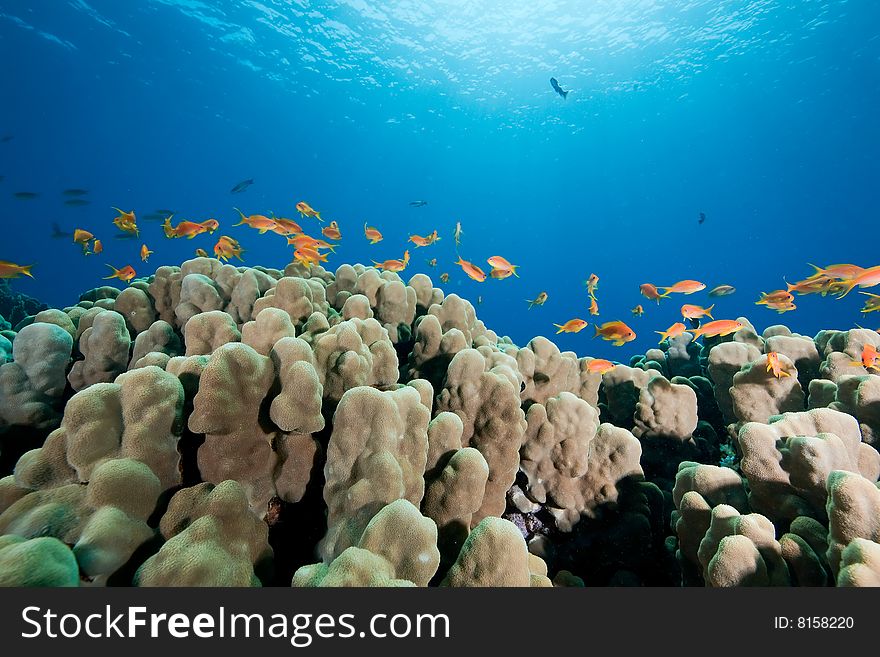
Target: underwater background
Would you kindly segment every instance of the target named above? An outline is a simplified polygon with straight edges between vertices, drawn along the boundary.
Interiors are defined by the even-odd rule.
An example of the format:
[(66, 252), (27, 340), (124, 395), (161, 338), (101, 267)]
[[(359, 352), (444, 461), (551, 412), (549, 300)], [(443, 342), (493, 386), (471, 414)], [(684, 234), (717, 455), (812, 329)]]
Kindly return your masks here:
[[(0, 224), (0, 259), (33, 266), (34, 277), (11, 280), (12, 287), (58, 308), (73, 304), (114, 267), (130, 264), (144, 277), (163, 264), (178, 264), (226, 233), (241, 242), (245, 264), (283, 268), (294, 251), (281, 237), (238, 226), (237, 211), (293, 217), (316, 236), (322, 224), (298, 217), (294, 204), (303, 200), (339, 225), (344, 238), (326, 266), (400, 258), (407, 247), (412, 258), (403, 278), (426, 272), (440, 288), (470, 299), (488, 327), (520, 344), (574, 318), (627, 322), (639, 336), (622, 348), (591, 338), (594, 329), (554, 337), (560, 348), (625, 361), (657, 343), (657, 332), (680, 320), (680, 303), (715, 304), (715, 319), (749, 318), (759, 330), (779, 321), (808, 336), (821, 329), (878, 328), (876, 316), (859, 314), (865, 297), (797, 296), (797, 310), (782, 315), (754, 303), (760, 295), (812, 274), (809, 264), (878, 263), (880, 47), (880, 4), (868, 1), (617, 1), (459, 0), (366, 2), (143, 0), (1, 0), (0, 5)], [(519, 277), (472, 282), (456, 264), (455, 222), (462, 222), (461, 257), (486, 269), (485, 258), (499, 254), (519, 266)], [(159, 210), (174, 210), (174, 221), (218, 219), (220, 231), (190, 240), (167, 240), (159, 222), (143, 219)], [(671, 285), (682, 278), (704, 281), (707, 290), (654, 303), (639, 295), (639, 284)], [(104, 253), (86, 258), (69, 237), (52, 239), (53, 223), (66, 233), (83, 227), (102, 239)], [(141, 240), (116, 240), (112, 206), (137, 212)], [(597, 273), (600, 316), (590, 317), (584, 280)], [(442, 241), (417, 249), (406, 238), (437, 229)], [(382, 231), (385, 240), (373, 246), (363, 236), (364, 221)], [(737, 287), (731, 296), (709, 299), (707, 291), (720, 283)], [(546, 305), (529, 310), (525, 300), (548, 292)], [(239, 194), (229, 193), (234, 184), (253, 177), (255, 183)], [(551, 75), (570, 93), (564, 100), (549, 84)], [(148, 265), (139, 261), (142, 242), (154, 251)], [(74, 198), (61, 192), (72, 187), (88, 191)], [(629, 311), (639, 303), (646, 309), (640, 318)]]

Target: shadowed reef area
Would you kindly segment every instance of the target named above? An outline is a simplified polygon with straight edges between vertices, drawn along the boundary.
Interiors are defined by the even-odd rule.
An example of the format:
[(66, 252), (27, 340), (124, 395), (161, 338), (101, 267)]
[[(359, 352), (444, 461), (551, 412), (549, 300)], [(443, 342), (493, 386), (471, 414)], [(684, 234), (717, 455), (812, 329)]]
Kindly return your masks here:
[[(733, 335), (696, 341), (688, 332), (601, 374), (542, 336), (521, 347), (483, 325), (469, 301), (437, 289), (423, 273), (410, 278), (364, 266), (247, 268), (198, 257), (177, 267), (164, 266), (124, 290), (108, 287), (89, 290), (70, 308), (50, 309), (1, 289), (7, 322), (0, 318), (0, 585), (563, 586), (880, 585), (880, 377), (857, 363), (867, 343), (880, 348), (880, 335), (872, 330), (824, 331), (810, 338), (777, 324), (758, 333), (750, 323)], [(768, 354), (777, 354), (781, 374), (768, 367)]]

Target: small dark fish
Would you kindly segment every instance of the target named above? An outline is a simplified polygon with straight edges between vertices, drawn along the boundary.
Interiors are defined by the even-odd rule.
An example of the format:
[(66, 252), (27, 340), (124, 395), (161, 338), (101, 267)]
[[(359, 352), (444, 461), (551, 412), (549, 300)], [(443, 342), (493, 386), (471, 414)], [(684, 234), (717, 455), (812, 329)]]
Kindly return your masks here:
[(7, 134), (0, 138), (0, 142), (4, 143), (8, 143), (10, 141), (15, 137), (11, 134)]
[(246, 190), (250, 185), (254, 184), (254, 179), (246, 179), (236, 184), (230, 191), (231, 194), (240, 193)]
[(152, 213), (144, 216), (143, 219), (150, 222), (159, 222), (164, 221), (167, 215), (156, 213)]
[(75, 198), (64, 200), (64, 204), (71, 207), (81, 207), (90, 204), (90, 201), (83, 199)]
[(89, 193), (88, 190), (76, 188), (72, 188), (70, 189), (66, 189), (62, 191), (63, 195), (72, 197), (83, 196)]
[(121, 240), (134, 240), (139, 239), (137, 235), (133, 233), (126, 232), (124, 233), (114, 234), (114, 239)]
[(408, 204), (412, 207), (422, 207), (428, 204), (428, 201), (424, 200), (415, 200), (417, 201), (412, 201)]
[(171, 210), (163, 209), (158, 209), (154, 212), (163, 216), (163, 218), (172, 215), (176, 214), (175, 211)]
[(57, 223), (53, 222), (52, 225), (52, 232), (51, 237), (54, 239), (72, 239), (74, 233), (62, 231)]
[(706, 218), (706, 217), (705, 213), (701, 212), (700, 211), (699, 216), (698, 224), (702, 224), (705, 222)]
[(15, 192), (13, 195), (15, 198), (23, 200), (31, 200), (36, 198), (40, 195), (38, 193), (30, 192)]
[(561, 96), (565, 99), (567, 99), (567, 96), (570, 90), (563, 90), (555, 77), (550, 77), (550, 83), (553, 89)]

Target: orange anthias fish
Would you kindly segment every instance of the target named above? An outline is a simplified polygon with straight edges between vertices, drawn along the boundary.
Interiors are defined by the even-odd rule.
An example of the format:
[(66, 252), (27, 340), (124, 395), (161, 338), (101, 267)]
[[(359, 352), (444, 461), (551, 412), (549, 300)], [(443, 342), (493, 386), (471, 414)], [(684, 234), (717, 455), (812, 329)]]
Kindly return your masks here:
[(490, 276), (494, 279), (498, 280), (502, 280), (514, 275), (516, 273), (512, 270), (499, 269), (493, 268), (490, 272)]
[(170, 239), (177, 238), (183, 238), (192, 239), (198, 235), (208, 232), (208, 228), (199, 223), (184, 220), (174, 227), (170, 226), (173, 215), (169, 215), (165, 220), (162, 226), (165, 236)]
[(321, 262), (327, 262), (328, 258), (326, 254), (322, 254), (313, 247), (302, 247), (294, 251), (294, 259), (309, 268), (314, 264), (317, 264)]
[(323, 221), (320, 215), (320, 213), (311, 208), (307, 202), (301, 201), (296, 204), (296, 209), (300, 212), (301, 216), (306, 217), (310, 217), (318, 219), (319, 221)]
[(134, 211), (125, 212), (118, 208), (113, 207), (111, 208), (119, 214), (113, 221), (114, 225), (124, 232), (134, 233), (136, 235), (140, 235), (136, 223), (136, 217)]
[(828, 278), (844, 280), (849, 280), (859, 275), (865, 271), (862, 267), (852, 264), (840, 264), (830, 265), (824, 268), (811, 264), (808, 265), (813, 268), (814, 272), (807, 280), (823, 277)]
[(733, 320), (716, 320), (702, 325), (692, 331), (695, 340), (702, 336), (710, 337), (719, 336), (725, 336), (737, 332), (745, 326), (740, 322)]
[(578, 318), (568, 320), (564, 325), (552, 324), (558, 329), (556, 332), (557, 334), (565, 332), (566, 333), (578, 333), (590, 324), (586, 321)]
[(209, 257), (209, 254), (202, 248), (197, 248), (195, 251), (195, 255), (199, 257)]
[(456, 223), (453, 236), (456, 246), (460, 246), (461, 240), (461, 236), (463, 232), (460, 221)]
[(330, 221), (330, 224), (322, 229), (322, 234), (329, 239), (336, 240), (341, 240), (342, 236), (337, 221)]
[(89, 250), (89, 242), (94, 239), (94, 235), (88, 231), (81, 229), (75, 229), (74, 234), (73, 241), (81, 246), (83, 250), (83, 253), (88, 254)]
[(641, 316), (644, 314), (644, 310), (641, 304), (640, 304), (635, 307), (631, 309), (631, 311), (634, 316)]
[(409, 251), (406, 249), (403, 259), (399, 260), (395, 259), (387, 260), (381, 263), (373, 261), (376, 268), (386, 271), (397, 272), (404, 270), (407, 266), (409, 262)]
[(687, 319), (698, 319), (707, 316), (711, 319), (712, 317), (711, 312), (714, 307), (714, 304), (706, 308), (696, 305), (684, 304), (681, 308), (682, 316)]
[(654, 331), (661, 336), (660, 344), (665, 340), (671, 339), (681, 335), (686, 331), (686, 326), (680, 322), (676, 322), (665, 331)]
[(199, 223), (209, 234), (213, 234), (219, 227), (219, 222), (214, 219), (209, 219)]
[(242, 211), (237, 208), (233, 208), (240, 214), (241, 220), (236, 224), (232, 224), (235, 226), (246, 225), (257, 230), (261, 234), (274, 230), (277, 226), (277, 221), (266, 216), (257, 214), (249, 216), (244, 215)]
[(836, 280), (828, 277), (821, 276), (817, 277), (812, 277), (792, 284), (787, 282), (787, 293), (795, 292), (800, 295), (817, 294), (826, 295), (833, 290), (836, 284)]
[(381, 232), (374, 227), (367, 226), (366, 222), (364, 225), (364, 231), (365, 237), (369, 240), (370, 244), (375, 244), (383, 240)]
[(231, 257), (235, 257), (243, 261), (241, 254), (244, 252), (238, 241), (233, 238), (224, 235), (219, 238), (217, 243), (214, 245), (213, 250), (216, 257), (223, 262), (227, 262)]
[(408, 241), (412, 242), (418, 247), (424, 247), (428, 246), (432, 244), (440, 239), (438, 235), (436, 230), (431, 234), (425, 237), (415, 234), (409, 236)]
[(668, 293), (660, 294), (656, 286), (650, 283), (645, 283), (640, 285), (640, 293), (649, 300), (655, 300), (659, 304), (661, 299), (668, 297)]
[(762, 292), (760, 299), (756, 302), (756, 305), (766, 305), (772, 303), (788, 303), (794, 301), (794, 297), (788, 290), (776, 290), (769, 293)]
[(664, 295), (667, 295), (671, 293), (680, 293), (688, 295), (698, 292), (706, 288), (704, 283), (694, 280), (682, 280), (671, 286), (657, 288), (665, 290)]
[(599, 277), (595, 273), (591, 273), (587, 281), (584, 282), (587, 287), (588, 293), (591, 297), (595, 296), (595, 292), (598, 288), (599, 281)]
[(602, 375), (617, 366), (616, 364), (608, 360), (595, 358), (588, 361), (587, 368), (588, 372), (592, 374), (598, 374)]
[(622, 321), (617, 320), (604, 323), (601, 326), (596, 324), (594, 337), (602, 337), (603, 340), (612, 341), (614, 346), (621, 346), (625, 343), (636, 339), (636, 333)]
[(591, 302), (589, 308), (589, 313), (591, 316), (595, 316), (599, 315), (599, 309), (597, 299), (592, 295), (590, 296)]
[(767, 355), (767, 366), (766, 371), (771, 372), (775, 378), (788, 377), (791, 375), (782, 368), (782, 365), (779, 359), (779, 354), (776, 352), (769, 352)]
[(486, 279), (486, 274), (477, 266), (470, 262), (463, 260), (459, 255), (459, 258), (455, 264), (459, 265), (468, 277), (478, 282), (484, 282)]
[(863, 347), (860, 361), (852, 361), (851, 365), (864, 367), (867, 369), (871, 369), (880, 370), (880, 364), (878, 364), (878, 352), (876, 346), (870, 343), (866, 343)]
[(0, 279), (10, 279), (17, 278), (23, 275), (32, 278), (31, 270), (33, 265), (24, 266), (5, 261), (0, 261)]
[(880, 284), (880, 265), (865, 269), (852, 278), (838, 283), (835, 291), (839, 293), (838, 298), (843, 298), (853, 289), (857, 286), (863, 288), (873, 287)]
[(99, 254), (103, 252), (103, 245), (100, 239), (95, 239), (93, 243), (92, 254)]
[(154, 253), (152, 250), (149, 250), (146, 244), (142, 244), (141, 250), (140, 251), (140, 255), (143, 262), (147, 262), (150, 255)]
[(543, 306), (548, 298), (548, 292), (543, 291), (538, 294), (536, 298), (532, 300), (525, 300), (529, 305), (529, 310), (534, 306)]
[(124, 282), (128, 283), (137, 276), (135, 271), (131, 265), (127, 265), (121, 269), (117, 269), (108, 264), (107, 266), (113, 270), (113, 274), (107, 277), (104, 277), (104, 280), (116, 278)]
[[(487, 263), (493, 268), (493, 278), (505, 278), (512, 274), (513, 275), (518, 277), (516, 271), (519, 266), (511, 264), (511, 263), (501, 256), (493, 256), (487, 259)], [(495, 275), (495, 270), (506, 273), (504, 275)]]
[(448, 283), (449, 279), (449, 274), (447, 273), (442, 273), (439, 278), (440, 278), (441, 282), (446, 283)]
[(863, 308), (862, 307), (861, 313), (866, 314), (871, 312), (880, 311), (880, 295), (873, 294), (865, 292), (859, 292), (868, 297)]

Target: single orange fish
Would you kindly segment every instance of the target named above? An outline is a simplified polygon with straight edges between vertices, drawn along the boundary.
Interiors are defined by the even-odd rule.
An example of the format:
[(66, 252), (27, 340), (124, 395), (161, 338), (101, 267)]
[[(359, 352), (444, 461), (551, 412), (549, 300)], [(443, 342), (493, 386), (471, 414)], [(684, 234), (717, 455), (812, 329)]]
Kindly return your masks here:
[[(511, 272), (510, 273), (518, 277), (516, 271), (519, 266), (511, 264), (511, 263), (501, 256), (493, 256), (487, 259), (487, 263), (494, 269)], [(502, 277), (497, 278), (506, 278), (506, 276)]]
[(17, 278), (23, 275), (32, 278), (34, 278), (31, 272), (33, 265), (24, 266), (5, 261), (0, 261), (0, 279), (10, 279)]
[(197, 248), (195, 251), (195, 255), (199, 257), (209, 257), (209, 254), (202, 248)]
[(665, 340), (671, 339), (681, 335), (686, 331), (686, 326), (680, 322), (676, 322), (665, 331), (654, 331), (661, 336), (660, 344)]
[(449, 279), (449, 274), (447, 273), (442, 273), (439, 278), (440, 278), (441, 282), (446, 283), (448, 283)]
[(595, 273), (591, 273), (587, 281), (584, 282), (587, 287), (588, 293), (592, 298), (595, 294), (595, 292), (598, 288), (599, 281), (599, 277)]
[(95, 239), (93, 243), (92, 254), (98, 254), (102, 253), (103, 249), (103, 245), (100, 239)]
[(790, 377), (790, 374), (786, 371), (782, 369), (782, 365), (779, 359), (779, 354), (776, 352), (769, 352), (767, 355), (767, 366), (766, 371), (771, 372), (775, 378)]
[(373, 261), (376, 268), (386, 271), (397, 272), (404, 270), (407, 266), (409, 262), (409, 252), (407, 249), (402, 260), (392, 259), (394, 260), (387, 260), (381, 263)]
[(641, 304), (640, 304), (635, 307), (631, 309), (631, 311), (634, 316), (641, 316), (644, 314), (644, 310)]
[(494, 268), (490, 271), (490, 275), (493, 279), (502, 280), (514, 275), (518, 277), (513, 270), (507, 269), (500, 269)]
[(808, 279), (823, 277), (845, 280), (849, 280), (859, 275), (865, 271), (862, 267), (852, 264), (840, 264), (830, 265), (824, 268), (808, 263), (815, 271)]
[(175, 238), (183, 238), (192, 239), (198, 235), (208, 232), (207, 228), (201, 224), (185, 220), (180, 222), (177, 226), (172, 227), (171, 222), (173, 215), (169, 215), (165, 220), (162, 227), (166, 238), (172, 239)]
[(757, 305), (766, 305), (784, 303), (789, 303), (794, 300), (794, 296), (787, 290), (776, 290), (769, 293), (762, 292), (759, 300), (754, 303)]
[(693, 335), (695, 340), (702, 336), (710, 337), (719, 336), (725, 336), (736, 332), (742, 329), (744, 325), (738, 321), (732, 320), (716, 320), (702, 325), (698, 328), (692, 330)]
[(640, 285), (640, 293), (649, 300), (655, 300), (659, 304), (661, 299), (668, 297), (668, 293), (660, 294), (656, 286), (650, 283), (645, 283)]
[(89, 242), (94, 239), (94, 235), (88, 231), (76, 228), (74, 231), (73, 241), (81, 246), (83, 250), (83, 253), (88, 254), (89, 250)]
[(557, 334), (565, 332), (566, 333), (578, 333), (590, 324), (586, 321), (578, 318), (568, 320), (564, 325), (552, 324), (558, 329), (556, 332)]
[(319, 212), (310, 207), (309, 204), (303, 201), (301, 201), (296, 204), (296, 209), (300, 212), (301, 216), (306, 217), (312, 217), (317, 219), (320, 221), (324, 221), (321, 217)]
[(242, 211), (237, 208), (233, 208), (240, 214), (241, 220), (232, 226), (246, 225), (257, 230), (261, 235), (278, 227), (275, 220), (263, 215), (256, 214), (249, 216), (244, 215)]
[(636, 333), (622, 321), (617, 320), (604, 323), (605, 324), (595, 326), (595, 333), (593, 337), (600, 337), (607, 341), (612, 341), (614, 346), (621, 346), (625, 343), (636, 339)]
[(696, 305), (684, 304), (681, 308), (682, 316), (687, 319), (698, 319), (707, 316), (711, 319), (712, 317), (711, 312), (714, 307), (714, 304), (706, 308)]
[(861, 366), (867, 369), (876, 369), (880, 370), (880, 365), (878, 365), (878, 352), (876, 346), (870, 343), (865, 343), (863, 348), (860, 361), (852, 361), (851, 364), (855, 366)]
[(116, 278), (124, 282), (129, 283), (137, 274), (131, 265), (127, 265), (119, 270), (108, 264), (107, 266), (111, 268), (114, 273), (107, 277), (104, 277), (104, 280)]
[(342, 238), (341, 232), (336, 221), (335, 220), (330, 222), (330, 224), (322, 229), (322, 234), (329, 239), (338, 240)]
[(150, 255), (152, 255), (154, 251), (149, 250), (146, 244), (142, 244), (141, 250), (140, 251), (140, 255), (143, 262), (147, 262)]
[(314, 264), (317, 264), (321, 262), (327, 262), (327, 255), (319, 253), (316, 249), (309, 247), (302, 247), (294, 251), (294, 259), (309, 268)]
[(408, 240), (414, 243), (418, 247), (424, 247), (429, 246), (435, 242), (441, 239), (438, 235), (436, 230), (431, 234), (425, 237), (415, 234), (411, 235)]
[(134, 233), (136, 235), (140, 235), (136, 223), (136, 217), (134, 211), (125, 212), (118, 208), (112, 207), (119, 215), (113, 220), (114, 225), (124, 232)]
[(600, 359), (594, 358), (589, 361), (587, 367), (589, 373), (602, 375), (615, 367), (617, 365), (606, 359)]
[(596, 297), (591, 295), (590, 297), (591, 301), (589, 308), (589, 313), (591, 316), (595, 316), (599, 315), (599, 310), (598, 303)]
[(796, 305), (792, 302), (776, 302), (766, 304), (766, 307), (775, 310), (780, 314), (787, 312), (792, 311), (796, 309)]
[(301, 226), (296, 222), (290, 219), (274, 217), (274, 213), (271, 221), (275, 221), (275, 226), (269, 229), (271, 232), (285, 237), (298, 234), (303, 232)]
[(671, 293), (693, 294), (706, 288), (704, 283), (694, 280), (682, 280), (671, 286), (657, 288), (665, 290), (664, 294), (667, 295)]
[(217, 220), (213, 219), (209, 219), (204, 221), (199, 224), (210, 234), (212, 234), (218, 229), (220, 224)]
[(461, 267), (468, 277), (478, 282), (484, 282), (486, 279), (486, 274), (477, 266), (472, 263), (465, 261), (459, 256), (459, 260), (454, 263)]
[(536, 298), (532, 300), (526, 300), (529, 305), (529, 310), (534, 306), (543, 306), (548, 298), (548, 292), (543, 291), (538, 294)]
[(369, 227), (365, 222), (364, 227), (364, 231), (365, 237), (369, 240), (370, 244), (375, 244), (382, 241), (383, 237), (380, 231), (373, 227)]
[(786, 281), (787, 287), (786, 291), (790, 293), (795, 292), (801, 295), (815, 294), (817, 293), (825, 296), (834, 289), (835, 284), (835, 280), (824, 276), (814, 278), (810, 278), (791, 284)]

